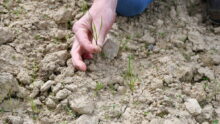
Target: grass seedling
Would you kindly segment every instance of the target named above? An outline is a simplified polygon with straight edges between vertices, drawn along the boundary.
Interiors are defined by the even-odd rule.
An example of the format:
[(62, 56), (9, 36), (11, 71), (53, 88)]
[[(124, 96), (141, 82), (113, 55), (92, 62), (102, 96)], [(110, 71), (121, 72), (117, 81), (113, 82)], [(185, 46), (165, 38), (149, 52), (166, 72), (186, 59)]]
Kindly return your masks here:
[(133, 93), (134, 89), (135, 91), (136, 79), (135, 78), (131, 78), (128, 85), (129, 85), (129, 87)]
[(40, 111), (37, 106), (35, 102), (32, 100), (31, 101), (31, 108), (34, 113), (39, 113)]
[(165, 38), (167, 34), (166, 32), (158, 32), (158, 34), (161, 38)]
[(99, 82), (96, 83), (96, 89), (95, 87), (96, 92), (97, 92), (104, 88), (104, 87), (103, 83)]
[(11, 13), (17, 16), (18, 16), (24, 13), (25, 12), (23, 8), (19, 7), (20, 8), (17, 8), (13, 10), (11, 10)]
[(143, 115), (146, 116), (150, 113), (148, 112), (144, 112)]
[(67, 121), (63, 121), (65, 122), (61, 122), (58, 124), (68, 124)]
[(82, 12), (85, 13), (86, 13), (87, 10), (88, 12), (89, 6), (87, 3), (88, 2), (83, 1), (85, 2), (82, 2), (81, 8), (80, 6)]
[(204, 81), (209, 81), (211, 80), (207, 77), (205, 76), (201, 79)]
[(76, 117), (76, 115), (72, 110), (69, 105), (65, 106), (64, 105), (64, 109), (68, 115), (75, 117)]
[(137, 79), (136, 75), (134, 73), (132, 59), (133, 61), (133, 57), (131, 56), (129, 56), (128, 59), (128, 64), (127, 71), (125, 73), (124, 78), (128, 80), (128, 85), (131, 91), (133, 92), (135, 89), (135, 87)]
[(33, 82), (38, 76), (39, 66), (40, 65), (36, 63), (38, 62), (33, 62), (32, 65), (32, 71), (31, 75), (32, 79), (31, 82)]
[(128, 59), (128, 67), (127, 76), (129, 77), (133, 77), (134, 76), (133, 71), (132, 61), (133, 57), (131, 56), (129, 56)]
[[(94, 40), (95, 40), (97, 46), (98, 44), (99, 36), (103, 26), (103, 20), (101, 16), (101, 20), (99, 30), (97, 30), (97, 28), (93, 20), (92, 21), (92, 35)], [(92, 14), (91, 16), (90, 12), (88, 12), (92, 19), (93, 19)]]
[(219, 95), (220, 93), (220, 82), (214, 81), (213, 84), (214, 82), (213, 87), (213, 95), (215, 99), (216, 101), (217, 99), (217, 95)]
[(213, 119), (212, 124), (219, 124), (219, 121), (218, 120), (214, 120)]

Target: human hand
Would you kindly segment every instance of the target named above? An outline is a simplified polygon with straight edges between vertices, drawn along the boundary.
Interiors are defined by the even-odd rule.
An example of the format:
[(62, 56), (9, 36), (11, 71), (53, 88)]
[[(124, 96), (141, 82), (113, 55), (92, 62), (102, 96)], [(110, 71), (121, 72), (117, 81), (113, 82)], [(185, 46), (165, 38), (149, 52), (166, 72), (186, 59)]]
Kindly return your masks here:
[[(73, 27), (73, 31), (75, 34), (75, 40), (73, 44), (71, 52), (72, 60), (74, 67), (80, 70), (85, 71), (86, 71), (86, 65), (83, 61), (83, 59), (88, 59), (93, 58), (93, 53), (96, 53), (101, 52), (101, 48), (104, 44), (105, 38), (108, 32), (112, 26), (115, 20), (116, 14), (115, 10), (117, 4), (117, 0), (95, 0), (92, 6), (89, 10), (80, 20), (75, 23)], [(98, 35), (97, 39), (93, 37), (94, 35), (94, 25), (96, 28), (96, 32)]]

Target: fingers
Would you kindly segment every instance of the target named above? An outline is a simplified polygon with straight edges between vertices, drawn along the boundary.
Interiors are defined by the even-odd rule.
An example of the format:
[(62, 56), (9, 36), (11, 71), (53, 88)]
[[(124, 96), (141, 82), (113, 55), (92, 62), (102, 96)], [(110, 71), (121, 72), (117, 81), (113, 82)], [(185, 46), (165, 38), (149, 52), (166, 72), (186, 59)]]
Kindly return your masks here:
[(87, 29), (79, 29), (76, 33), (76, 37), (78, 41), (86, 51), (90, 53), (94, 53), (98, 52), (98, 47), (97, 46), (92, 44), (92, 43), (89, 39), (88, 33), (89, 35), (89, 33)]
[(85, 63), (83, 61), (81, 56), (82, 54), (82, 49), (80, 47), (79, 43), (76, 41), (75, 41), (72, 48), (71, 53), (72, 58), (72, 62), (75, 68), (76, 68), (82, 71), (86, 71), (86, 67), (87, 68)]
[(86, 53), (88, 54), (83, 54), (83, 58), (86, 59), (92, 59), (93, 57), (93, 55), (91, 54)]

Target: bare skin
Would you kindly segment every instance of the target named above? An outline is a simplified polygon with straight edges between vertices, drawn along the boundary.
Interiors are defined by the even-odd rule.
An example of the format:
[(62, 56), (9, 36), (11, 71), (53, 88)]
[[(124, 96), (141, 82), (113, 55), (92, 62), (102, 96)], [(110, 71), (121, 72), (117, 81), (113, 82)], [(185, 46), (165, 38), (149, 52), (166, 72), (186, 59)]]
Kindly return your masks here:
[[(116, 12), (117, 0), (94, 0), (92, 7), (89, 10), (82, 18), (75, 23), (73, 27), (73, 31), (75, 34), (75, 40), (73, 44), (71, 52), (72, 60), (74, 67), (82, 71), (86, 71), (87, 68), (85, 62), (84, 64), (83, 59), (89, 59), (93, 58), (93, 54), (101, 52), (101, 49), (105, 42), (105, 38), (108, 32), (111, 28), (115, 20), (116, 16)], [(102, 27), (101, 29), (97, 28), (99, 35), (97, 42), (94, 39), (92, 33), (92, 24), (93, 24), (99, 28), (102, 22)]]

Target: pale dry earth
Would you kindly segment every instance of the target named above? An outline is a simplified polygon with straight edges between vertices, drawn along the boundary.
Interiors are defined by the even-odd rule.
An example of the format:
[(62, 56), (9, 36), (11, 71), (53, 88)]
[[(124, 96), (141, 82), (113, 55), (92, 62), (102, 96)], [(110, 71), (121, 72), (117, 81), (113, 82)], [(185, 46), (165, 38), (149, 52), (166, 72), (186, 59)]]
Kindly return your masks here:
[(102, 53), (96, 56), (94, 60), (86, 60), (88, 67), (88, 71), (84, 72), (77, 71), (72, 67), (70, 52), (71, 46), (74, 39), (74, 35), (71, 30), (72, 26), (87, 10), (89, 6), (88, 2), (81, 0), (0, 0), (0, 124), (8, 123), (11, 124), (216, 124), (220, 123), (220, 27), (214, 25), (207, 19), (205, 9), (205, 3), (198, 0), (157, 0), (142, 14), (136, 17), (118, 17), (108, 37), (108, 41)]

